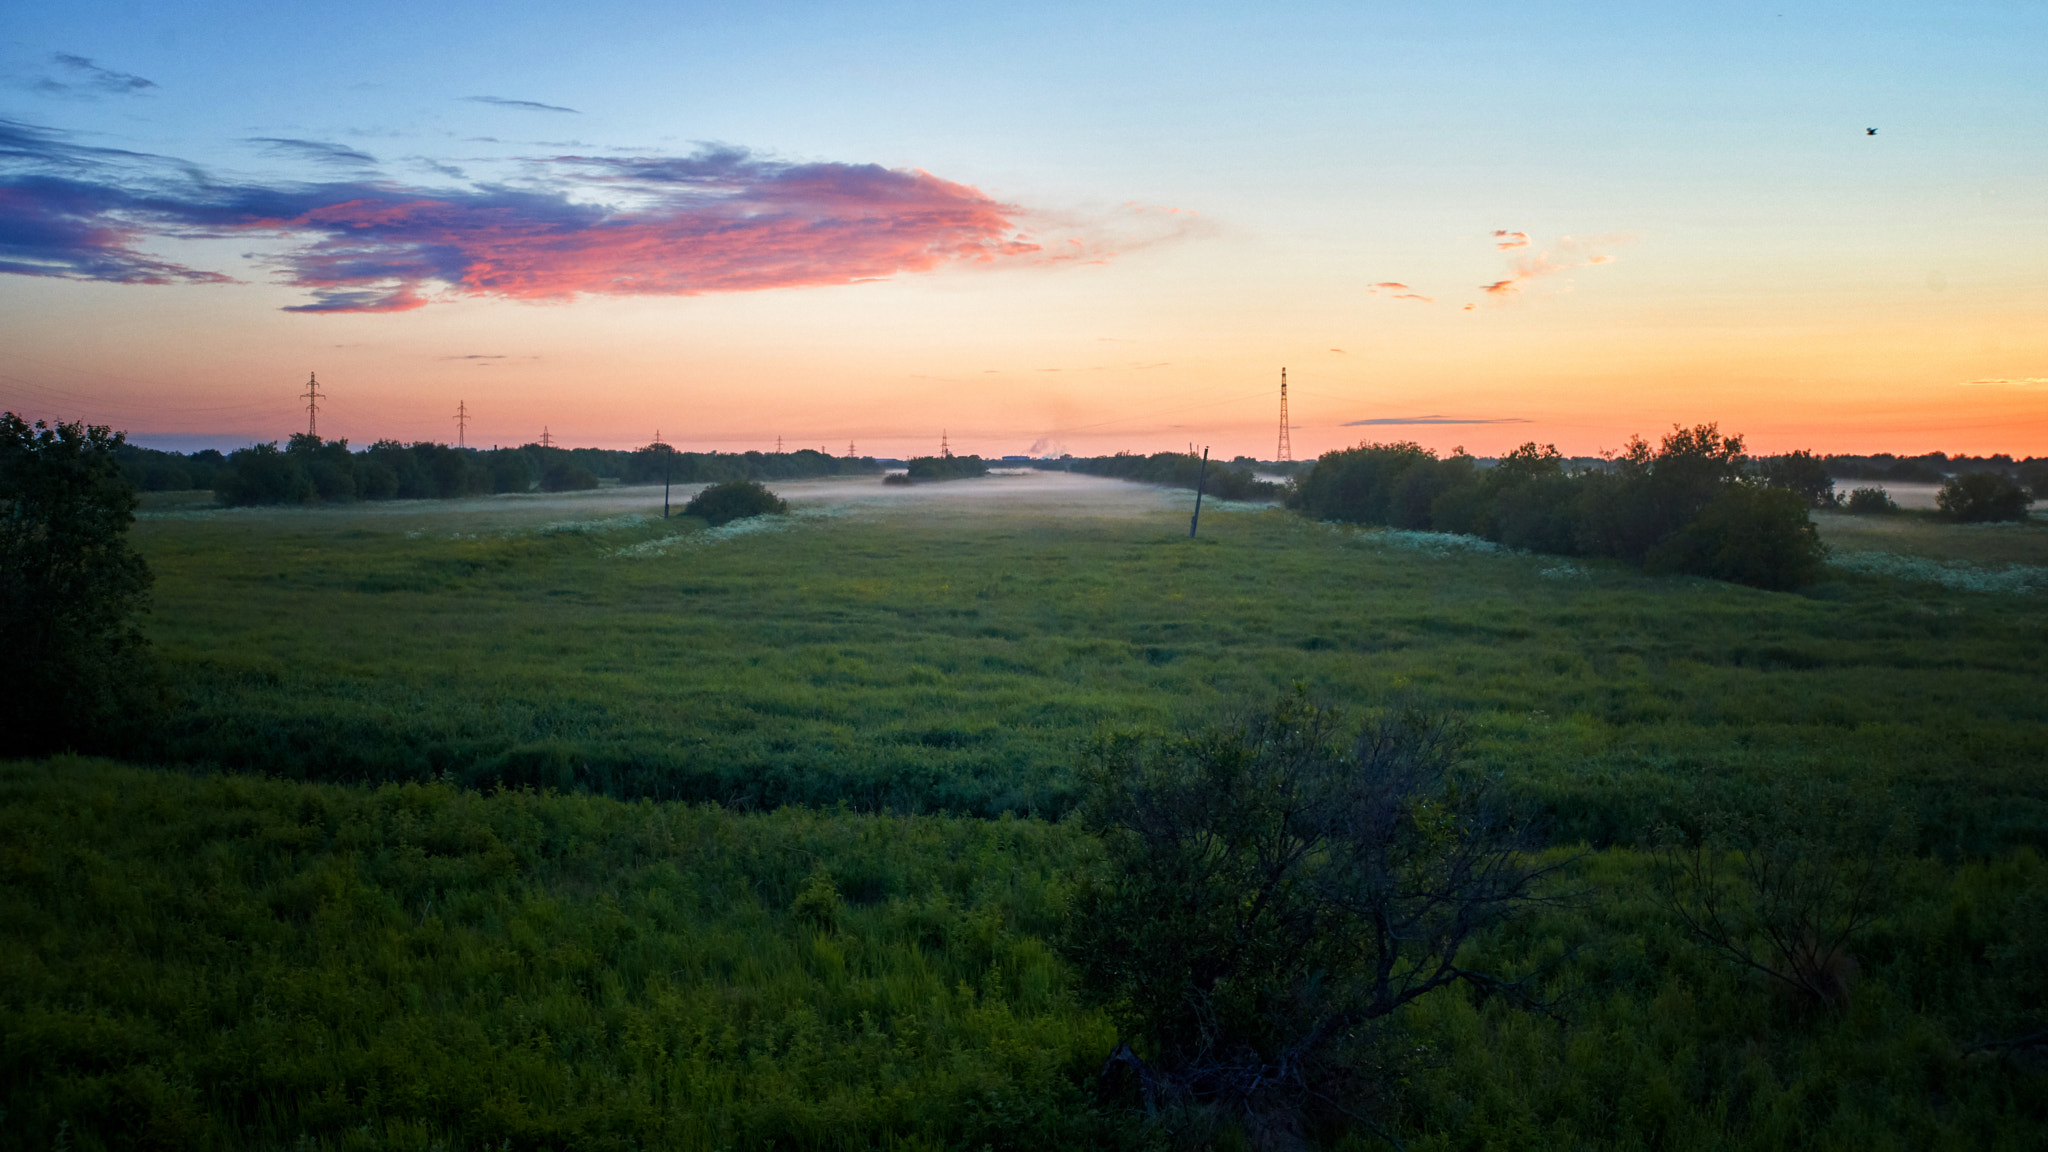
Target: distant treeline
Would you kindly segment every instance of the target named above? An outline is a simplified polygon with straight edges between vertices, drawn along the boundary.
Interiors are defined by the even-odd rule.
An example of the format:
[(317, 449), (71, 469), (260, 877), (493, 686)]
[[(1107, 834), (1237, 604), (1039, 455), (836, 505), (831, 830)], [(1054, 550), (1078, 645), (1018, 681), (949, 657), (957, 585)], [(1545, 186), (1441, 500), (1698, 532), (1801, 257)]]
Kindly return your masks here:
[(1069, 457), (1031, 462), (1033, 467), (1046, 470), (1057, 470), (1193, 489), (1200, 479), (1206, 494), (1220, 499), (1241, 500), (1269, 500), (1281, 498), (1285, 486), (1256, 478), (1252, 470), (1259, 463), (1248, 457), (1239, 457), (1228, 463), (1218, 460), (1207, 461), (1205, 480), (1203, 458), (1185, 453), (1164, 452), (1145, 456), (1124, 453), (1103, 457)]
[(2019, 461), (2004, 453), (1980, 457), (1935, 452), (1914, 456), (1900, 456), (1888, 453), (1869, 455), (1831, 455), (1820, 457), (1830, 475), (1838, 479), (1865, 481), (1889, 481), (1901, 483), (1939, 483), (1951, 475), (1980, 472), (2000, 473), (2038, 492), (2048, 485), (2048, 459), (2030, 457)]
[(222, 503), (235, 505), (438, 498), (538, 491), (569, 491), (597, 488), (604, 479), (626, 484), (670, 482), (682, 484), (736, 480), (773, 480), (879, 472), (882, 466), (871, 458), (842, 458), (807, 449), (789, 453), (703, 453), (674, 451), (652, 446), (629, 451), (586, 448), (564, 449), (532, 445), (484, 450), (421, 442), (408, 445), (385, 439), (364, 450), (351, 450), (346, 440), (327, 441), (297, 433), (282, 447), (264, 443), (225, 455), (209, 450), (188, 455), (124, 446), (118, 459), (124, 475), (143, 491), (211, 488)]
[(1485, 469), (1465, 454), (1442, 458), (1414, 443), (1372, 444), (1323, 454), (1290, 494), (1289, 505), (1317, 519), (1478, 536), (1517, 549), (1571, 556), (1615, 557), (1653, 571), (1691, 573), (1768, 588), (1791, 588), (1814, 579), (1825, 556), (1807, 511), (1822, 499), (1797, 466), (1752, 470), (1739, 437), (1723, 437), (1714, 425), (1675, 430), (1655, 449), (1637, 437), (1602, 469), (1572, 468), (1554, 447), (1527, 444)]

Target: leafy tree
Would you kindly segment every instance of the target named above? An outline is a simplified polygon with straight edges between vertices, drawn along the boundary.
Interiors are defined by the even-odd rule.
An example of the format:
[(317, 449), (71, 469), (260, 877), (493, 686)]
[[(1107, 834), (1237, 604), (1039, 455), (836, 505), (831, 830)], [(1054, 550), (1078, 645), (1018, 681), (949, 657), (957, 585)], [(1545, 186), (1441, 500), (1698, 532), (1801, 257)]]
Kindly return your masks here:
[(1883, 487), (1859, 487), (1850, 492), (1844, 505), (1847, 511), (1856, 515), (1888, 514), (1899, 512), (1899, 508)]
[(1822, 572), (1827, 554), (1810, 519), (1805, 499), (1793, 491), (1750, 484), (1734, 484), (1725, 489), (1692, 520), (1647, 554), (1645, 568), (1654, 573), (1682, 572), (1774, 590), (1787, 590), (1814, 582)]
[(685, 515), (701, 517), (714, 527), (739, 519), (768, 514), (780, 514), (787, 511), (787, 504), (756, 481), (732, 481), (707, 487), (688, 502), (682, 511)]
[(1197, 1110), (1241, 1124), (1264, 1143), (1286, 1143), (1311, 1127), (1341, 1121), (1382, 1087), (1390, 1014), (1419, 997), (1461, 981), (1512, 992), (1514, 984), (1459, 965), (1459, 951), (1475, 934), (1540, 901), (1537, 887), (1546, 870), (1529, 862), (1519, 830), (1492, 805), (1486, 782), (1458, 772), (1459, 733), (1445, 722), (1409, 713), (1343, 740), (1336, 716), (1296, 692), (1254, 720), (1168, 741), (1125, 736), (1102, 740), (1084, 766), (1082, 820), (1103, 838), (1106, 865), (1079, 888), (1062, 944), (1090, 997), (1107, 1007), (1125, 1037), (1110, 1060), (1133, 1070), (1148, 1106)]
[(1814, 508), (1830, 508), (1835, 506), (1834, 479), (1828, 468), (1826, 461), (1810, 452), (1802, 450), (1763, 460), (1760, 471), (1761, 478), (1766, 486), (1792, 491)]
[(1962, 522), (2013, 521), (2025, 520), (2034, 498), (2010, 478), (1999, 472), (1979, 471), (1948, 477), (1937, 494), (1937, 506), (1945, 516)]
[(67, 746), (133, 717), (138, 690), (146, 679), (142, 656), (145, 643), (130, 617), (144, 607), (152, 574), (125, 539), (138, 502), (134, 489), (123, 477), (115, 455), (124, 437), (100, 425), (27, 423), (9, 411), (0, 415), (0, 637), (0, 750), (16, 754), (43, 752)]

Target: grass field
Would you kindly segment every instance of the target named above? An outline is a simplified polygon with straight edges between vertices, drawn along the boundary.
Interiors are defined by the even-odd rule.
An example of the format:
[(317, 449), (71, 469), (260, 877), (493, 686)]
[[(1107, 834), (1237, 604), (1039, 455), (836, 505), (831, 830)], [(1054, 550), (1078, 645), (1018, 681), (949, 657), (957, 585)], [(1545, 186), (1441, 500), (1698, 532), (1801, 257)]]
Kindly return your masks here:
[[(791, 516), (715, 529), (659, 517), (660, 490), (321, 509), (216, 510), (177, 494), (152, 500), (134, 536), (159, 576), (149, 630), (169, 682), (168, 727), (125, 756), (182, 772), (71, 758), (0, 765), (0, 1123), (20, 1147), (877, 1148), (1124, 1146), (1162, 1138), (1104, 1110), (1091, 1085), (1115, 1028), (1079, 999), (1053, 949), (1068, 884), (1095, 852), (1069, 822), (1076, 754), (1098, 731), (1199, 722), (1264, 702), (1298, 681), (1357, 716), (1412, 703), (1456, 713), (1470, 725), (1473, 755), (1542, 826), (1574, 899), (1479, 942), (1470, 964), (1542, 977), (1555, 1016), (1453, 990), (1410, 1009), (1410, 1072), (1378, 1099), (1385, 1124), (1411, 1148), (2027, 1148), (2048, 1121), (2048, 1069), (1984, 1043), (2034, 1028), (2048, 1009), (2047, 595), (2009, 574), (2039, 567), (2042, 525), (1963, 530), (1920, 517), (1820, 520), (1838, 555), (1875, 555), (1798, 596), (1497, 550), (1463, 539), (1331, 528), (1254, 506), (1205, 506), (1200, 540), (1187, 539), (1188, 494), (1048, 473), (925, 487), (790, 483)], [(1690, 942), (1662, 899), (1650, 847), (1660, 825), (1719, 807), (1799, 804), (1840, 795), (1907, 820), (1906, 855), (1879, 919), (1856, 947), (1862, 978), (1845, 1013), (1804, 1013)], [(1362, 1128), (1344, 1146), (1384, 1146)]]
[[(1801, 597), (1690, 579), (1655, 579), (1606, 563), (1501, 553), (1461, 538), (1329, 528), (1274, 510), (1209, 507), (1200, 540), (1185, 537), (1187, 494), (1077, 476), (1041, 473), (926, 489), (837, 482), (785, 485), (799, 514), (716, 530), (658, 518), (658, 490), (342, 509), (164, 513), (137, 526), (137, 541), (160, 575), (150, 632), (172, 671), (178, 721), (146, 758), (344, 780), (452, 778), (765, 807), (792, 802), (893, 810), (1058, 815), (1073, 800), (1068, 765), (1103, 726), (1174, 726), (1266, 699), (1296, 681), (1359, 711), (1411, 702), (1454, 710), (1472, 722), (1480, 753), (1550, 817), (1562, 840), (1630, 841), (1677, 789), (1793, 772), (1880, 782), (1914, 796), (1928, 845), (1975, 850), (2033, 842), (2048, 823), (2048, 694), (2041, 693), (2048, 596), (1964, 592), (1919, 579), (1851, 574)], [(1997, 533), (1908, 519), (1876, 541), (2032, 555), (2040, 525)], [(1863, 526), (1828, 522), (1831, 539)]]

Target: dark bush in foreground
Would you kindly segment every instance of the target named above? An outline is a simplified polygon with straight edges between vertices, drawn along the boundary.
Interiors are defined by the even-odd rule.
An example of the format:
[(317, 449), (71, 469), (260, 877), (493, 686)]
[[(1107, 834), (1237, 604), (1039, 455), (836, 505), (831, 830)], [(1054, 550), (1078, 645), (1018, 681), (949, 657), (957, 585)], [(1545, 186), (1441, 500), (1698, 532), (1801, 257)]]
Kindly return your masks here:
[(1963, 522), (2016, 521), (2026, 519), (2033, 499), (2020, 485), (2001, 473), (1984, 471), (1967, 473), (1947, 478), (1937, 495), (1937, 506), (1946, 517)]
[(1854, 489), (1850, 492), (1844, 506), (1849, 513), (1859, 515), (1891, 514), (1900, 511), (1899, 507), (1883, 487), (1863, 487)]
[(787, 512), (787, 503), (755, 481), (732, 481), (707, 487), (684, 506), (684, 515), (701, 517), (714, 527), (736, 520), (762, 515), (779, 514)]
[(139, 686), (147, 679), (140, 659), (146, 642), (133, 625), (131, 617), (142, 608), (153, 576), (126, 538), (139, 499), (122, 474), (115, 454), (124, 437), (102, 426), (29, 424), (11, 412), (0, 413), (0, 754), (34, 753), (72, 745), (132, 716)]
[(1083, 823), (1104, 837), (1107, 866), (1081, 887), (1064, 944), (1089, 996), (1107, 1008), (1123, 1033), (1109, 1065), (1125, 1068), (1148, 1112), (1164, 1108), (1196, 1124), (1239, 1125), (1265, 1147), (1288, 1146), (1277, 1137), (1338, 1128), (1382, 1095), (1393, 1077), (1392, 1013), (1413, 1000), (1461, 982), (1512, 992), (1501, 980), (1459, 966), (1461, 949), (1474, 937), (1540, 900), (1535, 887), (1545, 871), (1529, 862), (1514, 826), (1491, 807), (1485, 783), (1459, 774), (1456, 733), (1441, 722), (1410, 715), (1346, 739), (1331, 713), (1295, 695), (1252, 722), (1163, 742), (1125, 736), (1104, 741), (1084, 768)]

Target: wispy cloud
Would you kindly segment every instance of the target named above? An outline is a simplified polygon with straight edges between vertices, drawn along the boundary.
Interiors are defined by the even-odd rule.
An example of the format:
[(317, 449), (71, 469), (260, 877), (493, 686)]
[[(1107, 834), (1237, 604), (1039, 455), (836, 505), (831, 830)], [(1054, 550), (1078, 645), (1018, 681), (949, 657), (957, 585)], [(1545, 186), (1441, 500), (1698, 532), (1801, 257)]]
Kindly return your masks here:
[(1525, 231), (1495, 230), (1492, 234), (1496, 242), (1496, 248), (1500, 250), (1512, 250), (1527, 247), (1530, 243), (1530, 237)]
[(2025, 389), (2032, 388), (2048, 387), (2048, 377), (2031, 377), (2027, 378), (1989, 378), (1961, 382), (1959, 386), (1968, 387), (1996, 387)]
[(1428, 415), (1411, 417), (1387, 417), (1363, 419), (1343, 423), (1343, 427), (1366, 426), (1452, 425), (1524, 424), (1533, 422), (1523, 418), (1468, 418)]
[(56, 53), (49, 58), (61, 71), (62, 79), (52, 76), (40, 77), (30, 85), (30, 89), (46, 95), (69, 96), (132, 95), (144, 93), (159, 86), (153, 82), (138, 75), (105, 68), (89, 58), (67, 53)]
[(486, 95), (459, 98), (466, 101), (522, 110), (555, 113), (580, 114), (579, 110), (571, 108), (532, 101), (506, 98)]
[[(1481, 285), (1480, 290), (1497, 300), (1505, 300), (1519, 294), (1528, 283), (1577, 268), (1610, 264), (1614, 258), (1600, 249), (1627, 243), (1632, 238), (1624, 236), (1577, 238), (1566, 236), (1560, 238), (1555, 247), (1558, 254), (1554, 257), (1550, 251), (1530, 252), (1511, 261), (1510, 274), (1502, 279)], [(1529, 247), (1530, 239), (1526, 233), (1496, 230), (1494, 236), (1510, 238), (1495, 245), (1501, 250), (1517, 250)]]
[[(690, 295), (857, 283), (956, 264), (1041, 259), (1047, 250), (1018, 226), (1023, 210), (927, 172), (848, 163), (787, 163), (723, 145), (671, 157), (552, 156), (531, 160), (532, 187), (480, 184), (454, 189), (424, 189), (386, 180), (254, 183), (224, 182), (173, 159), (78, 145), (61, 132), (0, 120), (0, 273), (136, 283), (228, 280), (226, 276), (156, 259), (139, 250), (152, 239), (257, 236), (288, 238), (295, 246), (269, 259), (289, 284), (309, 290), (313, 301), (288, 310), (308, 312), (398, 312), (423, 306), (436, 294), (561, 301), (583, 295)], [(370, 163), (368, 155), (323, 142), (261, 138), (284, 151), (338, 163)]]
[(376, 157), (356, 149), (328, 142), (293, 138), (256, 137), (246, 138), (245, 142), (262, 145), (269, 152), (329, 164), (354, 165), (373, 165), (377, 163)]
[(1434, 303), (1434, 298), (1415, 292), (1407, 283), (1389, 281), (1376, 283), (1368, 286), (1368, 295), (1380, 295), (1383, 291), (1393, 299), (1402, 299), (1430, 303)]

